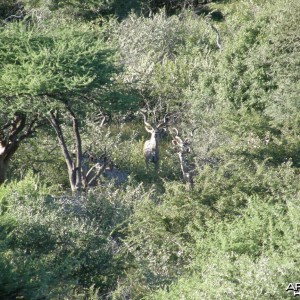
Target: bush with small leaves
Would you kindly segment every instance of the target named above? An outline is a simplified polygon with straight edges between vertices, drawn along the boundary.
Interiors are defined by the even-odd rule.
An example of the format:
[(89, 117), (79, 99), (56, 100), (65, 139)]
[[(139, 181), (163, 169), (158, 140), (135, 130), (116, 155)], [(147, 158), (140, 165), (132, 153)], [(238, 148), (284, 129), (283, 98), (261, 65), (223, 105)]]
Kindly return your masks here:
[[(30, 299), (39, 299), (43, 297), (50, 299), (56, 299), (62, 297), (71, 297), (75, 293), (79, 295), (88, 293), (88, 288), (93, 285), (103, 299), (104, 295), (108, 295), (116, 284), (118, 278), (123, 276), (125, 264), (124, 258), (120, 249), (120, 241), (124, 224), (131, 213), (133, 205), (142, 198), (144, 193), (141, 187), (128, 187), (123, 190), (116, 190), (112, 186), (92, 191), (85, 195), (79, 196), (51, 196), (38, 179), (29, 175), (19, 182), (0, 187), (1, 193), (5, 198), (3, 213), (0, 217), (1, 231), (1, 263), (5, 265), (4, 272), (1, 276), (1, 292), (8, 296), (14, 294)], [(10, 195), (5, 191), (10, 190)]]

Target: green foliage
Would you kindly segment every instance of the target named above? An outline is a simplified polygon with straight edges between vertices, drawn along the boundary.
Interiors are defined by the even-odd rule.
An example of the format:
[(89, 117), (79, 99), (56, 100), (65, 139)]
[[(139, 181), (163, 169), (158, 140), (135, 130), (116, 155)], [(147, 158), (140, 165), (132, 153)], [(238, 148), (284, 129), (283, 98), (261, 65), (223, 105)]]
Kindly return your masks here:
[(15, 11), (17, 11), (20, 5), (21, 4), (17, 4), (15, 0), (1, 0), (0, 3), (0, 16), (1, 20), (3, 17), (4, 19), (15, 13)]
[[(212, 86), (220, 99), (232, 102), (236, 108), (243, 106), (261, 111), (272, 106), (274, 111), (275, 107), (282, 112), (297, 103), (288, 101), (281, 101), (284, 96), (282, 90), (287, 91), (288, 96), (291, 100), (295, 99), (294, 94), (297, 87), (293, 82), (297, 82), (298, 74), (295, 68), (299, 63), (298, 58), (299, 47), (295, 41), (295, 34), (299, 29), (299, 24), (298, 17), (293, 11), (297, 10), (299, 5), (298, 1), (287, 2), (290, 4), (285, 6), (281, 1), (270, 4), (266, 0), (266, 3), (245, 4), (242, 0), (238, 7), (244, 14), (235, 14), (229, 18), (223, 42), (225, 47), (219, 61), (217, 61), (217, 69), (211, 74), (214, 78), (215, 84)], [(286, 108), (281, 107), (283, 103), (287, 103)], [(275, 96), (280, 94), (280, 99)]]
[(72, 197), (68, 196), (54, 197), (48, 194), (35, 178), (27, 176), (24, 180), (1, 188), (2, 196), (8, 188), (12, 193), (6, 195), (6, 211), (1, 217), (1, 263), (6, 265), (5, 271), (1, 278), (4, 296), (16, 293), (28, 299), (39, 299), (44, 296), (51, 300), (60, 297), (72, 297), (73, 293), (88, 295), (91, 291), (85, 290), (92, 285), (99, 290), (99, 296), (110, 291), (118, 276), (122, 276), (123, 268), (123, 259), (119, 251), (118, 241), (119, 231), (124, 221), (131, 211), (132, 203), (140, 198), (143, 192), (140, 188), (135, 189), (128, 187), (124, 191), (118, 190), (114, 191), (109, 187), (99, 192), (93, 192), (81, 197)]
[(129, 1), (115, 0), (87, 0), (89, 1), (73, 0), (64, 1), (58, 0), (43, 1), (37, 0), (25, 0), (26, 5), (27, 9), (32, 10), (37, 8), (41, 9), (48, 9), (55, 13), (63, 14), (74, 17), (81, 20), (90, 21), (94, 20), (100, 17), (108, 17), (117, 16), (118, 18), (122, 18), (126, 17), (131, 10), (141, 11), (140, 5), (145, 1), (141, 0), (133, 0)]
[[(135, 258), (126, 279), (120, 283), (117, 293), (124, 295), (125, 291), (134, 299), (146, 294), (151, 298), (151, 290), (168, 285), (182, 274), (187, 273), (184, 280), (189, 280), (189, 273), (185, 272), (186, 266), (196, 270), (208, 267), (215, 261), (233, 255), (238, 260), (247, 254), (253, 261), (288, 249), (292, 242), (292, 237), (288, 237), (290, 224), (284, 225), (287, 217), (287, 204), (295, 203), (300, 188), (297, 175), (289, 163), (273, 168), (265, 164), (260, 165), (241, 160), (237, 160), (221, 165), (217, 168), (206, 167), (197, 178), (194, 191), (187, 191), (183, 186), (176, 183), (169, 183), (165, 185), (165, 191), (159, 198), (153, 189), (151, 198), (140, 203), (135, 208), (128, 227), (128, 231), (125, 243), (129, 258)], [(215, 273), (212, 274), (212, 283), (203, 281), (203, 288), (211, 289)], [(175, 298), (174, 294), (179, 289), (178, 294), (183, 293), (179, 284), (174, 293), (170, 294), (169, 299)], [(286, 242), (281, 241), (283, 233), (286, 237)], [(289, 222), (297, 223), (297, 216), (294, 220)], [(188, 294), (193, 292), (192, 288), (188, 289)], [(224, 275), (226, 280), (227, 276), (230, 282), (230, 275)], [(216, 252), (217, 257), (213, 256), (212, 251)], [(138, 286), (132, 282), (141, 282)], [(222, 272), (227, 272), (226, 265)]]
[[(36, 136), (20, 146), (19, 151), (17, 151), (9, 167), (8, 178), (15, 180), (19, 179), (29, 172), (33, 172), (38, 175), (41, 181), (53, 192), (62, 188), (67, 188), (69, 185), (67, 171), (65, 167), (65, 162), (62, 157), (57, 142), (53, 137), (50, 130), (41, 131), (41, 129)], [(29, 161), (31, 165), (27, 165)], [(18, 173), (14, 171), (18, 169)]]
[(298, 229), (298, 219), (294, 204), (299, 200), (297, 196), (288, 200), (288, 205), (271, 203), (264, 198), (253, 197), (249, 199), (249, 205), (241, 217), (231, 223), (225, 222), (221, 225), (211, 223), (204, 238), (202, 234), (197, 237), (196, 259), (192, 265), (192, 271), (189, 276), (184, 276), (175, 284), (171, 287), (170, 292), (163, 291), (159, 292), (148, 299), (175, 299), (179, 298), (192, 299), (198, 298), (205, 299), (268, 299), (272, 298), (289, 299), (293, 296), (285, 291), (286, 285), (300, 274), (294, 262), (299, 259), (298, 246), (293, 236)]
[[(28, 26), (22, 23), (10, 24), (1, 28), (0, 33), (2, 42), (0, 50), (1, 56), (0, 64), (2, 71), (0, 83), (2, 100), (1, 105), (2, 109), (31, 111), (34, 105), (35, 111), (48, 109), (55, 106), (52, 99), (64, 99), (68, 95), (68, 105), (77, 93), (86, 93), (90, 90), (100, 87), (109, 82), (108, 78), (113, 70), (108, 60), (110, 52), (101, 35), (101, 31), (98, 27), (86, 24), (75, 24), (69, 21), (57, 20), (46, 26)], [(80, 101), (76, 101), (80, 106)]]
[[(192, 13), (187, 12), (179, 16), (167, 17), (164, 11), (162, 11), (151, 18), (139, 17), (132, 14), (117, 27), (115, 35), (120, 49), (121, 61), (124, 65), (124, 74), (122, 74), (122, 80), (133, 84), (143, 93), (161, 101), (163, 106), (167, 106), (182, 105), (182, 98), (184, 90), (191, 89), (197, 80), (201, 80), (202, 74), (202, 68), (206, 63), (206, 56), (217, 48), (213, 39), (214, 33), (205, 21), (199, 17), (195, 17)], [(154, 104), (159, 102), (155, 99)]]

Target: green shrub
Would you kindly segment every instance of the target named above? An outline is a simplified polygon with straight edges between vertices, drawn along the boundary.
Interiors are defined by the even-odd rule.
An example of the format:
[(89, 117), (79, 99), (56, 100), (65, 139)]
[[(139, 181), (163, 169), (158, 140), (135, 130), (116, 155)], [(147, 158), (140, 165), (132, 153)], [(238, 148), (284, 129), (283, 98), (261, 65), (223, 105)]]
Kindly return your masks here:
[(206, 63), (206, 57), (212, 51), (216, 50), (215, 39), (215, 34), (207, 23), (201, 17), (195, 17), (191, 12), (185, 12), (178, 16), (167, 17), (165, 12), (161, 11), (153, 16), (153, 18), (146, 18), (142, 16), (131, 15), (119, 25), (114, 28), (115, 33), (114, 38), (119, 48), (120, 54), (120, 60), (124, 67), (124, 72), (119, 78), (128, 83), (132, 83), (142, 93), (155, 99), (151, 106), (175, 107), (182, 104), (184, 90), (193, 88), (194, 82), (206, 75), (202, 73), (203, 67)]
[(220, 253), (218, 258), (222, 260), (223, 255), (233, 255), (237, 257), (248, 256), (253, 260), (286, 250), (281, 242), (282, 234), (286, 235), (289, 231), (285, 224), (287, 203), (296, 196), (300, 187), (298, 183), (298, 176), (290, 163), (284, 164), (280, 167), (272, 167), (265, 163), (261, 164), (239, 159), (222, 164), (220, 162), (218, 168), (205, 167), (195, 179), (195, 189), (188, 191), (183, 184), (173, 182), (165, 183), (165, 192), (159, 196), (153, 189), (151, 197), (140, 202), (135, 208), (127, 228), (124, 246), (132, 263), (127, 272), (127, 277), (119, 282), (119, 287), (115, 293), (118, 300), (124, 293), (135, 300), (146, 295), (150, 296), (153, 290), (167, 286), (181, 275), (185, 273), (187, 268), (200, 268), (207, 262), (207, 258), (214, 252)]
[(120, 249), (121, 228), (131, 212), (133, 203), (141, 198), (143, 193), (142, 188), (132, 188), (128, 187), (124, 190), (116, 190), (112, 187), (104, 187), (100, 190), (90, 191), (87, 195), (77, 196), (64, 196), (57, 197), (51, 196), (43, 186), (33, 177), (28, 175), (23, 181), (0, 187), (4, 190), (10, 189), (10, 193), (2, 193), (5, 197), (5, 208), (4, 213), (1, 217), (1, 263), (5, 265), (4, 272), (1, 278), (6, 295), (15, 294), (25, 297), (25, 299), (39, 299), (43, 297), (54, 299), (76, 295), (87, 295), (89, 287), (93, 285), (101, 297), (109, 292), (116, 283), (118, 277), (122, 276), (124, 268), (124, 262)]
[(299, 200), (297, 196), (289, 199), (287, 206), (283, 204), (275, 204), (267, 198), (261, 198), (253, 197), (249, 199), (249, 206), (244, 212), (242, 216), (231, 223), (226, 222), (219, 224), (211, 222), (204, 238), (202, 234), (198, 235), (195, 259), (192, 264), (189, 272), (170, 287), (170, 291), (164, 290), (146, 298), (149, 299), (258, 299), (291, 299), (293, 295), (285, 291), (289, 282), (294, 282), (299, 275), (299, 270), (295, 262), (299, 259), (298, 243), (295, 236), (299, 226), (298, 217), (299, 209), (294, 206)]

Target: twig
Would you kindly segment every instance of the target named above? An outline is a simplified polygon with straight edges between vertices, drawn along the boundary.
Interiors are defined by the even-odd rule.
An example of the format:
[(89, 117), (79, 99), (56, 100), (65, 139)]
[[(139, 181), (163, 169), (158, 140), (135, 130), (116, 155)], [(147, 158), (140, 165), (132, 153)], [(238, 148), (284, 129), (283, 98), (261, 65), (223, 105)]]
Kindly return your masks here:
[(221, 50), (222, 48), (221, 43), (221, 39), (220, 34), (218, 30), (212, 23), (207, 20), (210, 19), (212, 14), (215, 10), (214, 10), (212, 11), (207, 15), (205, 19), (207, 23), (212, 29), (216, 34), (216, 42), (217, 48)]

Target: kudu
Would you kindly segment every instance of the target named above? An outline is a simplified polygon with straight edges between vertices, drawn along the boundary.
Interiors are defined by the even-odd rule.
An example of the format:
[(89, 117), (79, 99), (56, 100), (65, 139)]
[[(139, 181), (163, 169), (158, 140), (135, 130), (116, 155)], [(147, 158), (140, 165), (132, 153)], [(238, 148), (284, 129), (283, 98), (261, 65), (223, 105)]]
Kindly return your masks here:
[(151, 135), (150, 139), (145, 141), (144, 146), (143, 152), (144, 152), (145, 161), (147, 170), (149, 169), (149, 164), (150, 162), (154, 163), (156, 173), (158, 171), (159, 165), (159, 150), (158, 146), (160, 134), (162, 133), (162, 131), (166, 126), (167, 125), (166, 116), (164, 118), (158, 125), (152, 125), (149, 123), (147, 121), (146, 115), (142, 112), (140, 113), (143, 115), (145, 127), (146, 131), (150, 133)]
[[(179, 133), (177, 129), (173, 127), (174, 133), (175, 131), (175, 136), (173, 136), (172, 145), (173, 143), (175, 151), (179, 157), (181, 169), (183, 176), (184, 181), (189, 189), (193, 189), (194, 183), (193, 179), (195, 171), (195, 169), (194, 165), (190, 160), (191, 148), (189, 139), (185, 139), (183, 140), (179, 137)], [(195, 129), (191, 132), (191, 136), (192, 136)]]
[(118, 186), (126, 182), (127, 180), (128, 174), (124, 172), (117, 169), (114, 163), (111, 159), (106, 153), (102, 154), (99, 158), (93, 154), (89, 151), (86, 151), (83, 156), (84, 160), (82, 173), (84, 174), (83, 184), (85, 188), (90, 187), (96, 186), (100, 182), (101, 183), (100, 177), (102, 176), (110, 181), (113, 181), (114, 184)]

